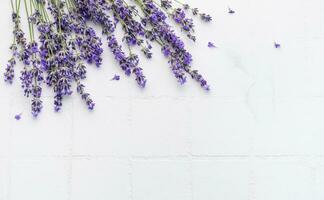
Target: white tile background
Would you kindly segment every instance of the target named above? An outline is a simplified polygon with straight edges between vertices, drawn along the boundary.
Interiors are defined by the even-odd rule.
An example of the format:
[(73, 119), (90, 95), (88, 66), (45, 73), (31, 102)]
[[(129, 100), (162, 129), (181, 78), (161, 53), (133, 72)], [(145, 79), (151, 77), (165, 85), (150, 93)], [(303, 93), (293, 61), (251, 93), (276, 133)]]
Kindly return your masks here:
[[(122, 76), (119, 82), (109, 81), (115, 73), (122, 74), (107, 48), (103, 67), (98, 70), (91, 66), (86, 84), (97, 103), (95, 112), (88, 112), (77, 95), (65, 100), (62, 113), (56, 114), (52, 111), (52, 93), (45, 89), (44, 110), (37, 120), (31, 119), (28, 100), (24, 98), (17, 79), (13, 87), (0, 83), (0, 200), (64, 200), (104, 200), (108, 199), (125, 200), (312, 200), (324, 199), (324, 27), (323, 0), (191, 0), (187, 2), (213, 15), (215, 21), (209, 26), (196, 21), (198, 41), (195, 45), (184, 38), (195, 59), (194, 66), (204, 74), (212, 86), (212, 91), (207, 95), (192, 80), (184, 87), (178, 86), (165, 60), (156, 47), (154, 60), (150, 61), (142, 59), (141, 64), (149, 81), (146, 90), (139, 90), (132, 79)], [(0, 33), (1, 66), (5, 64), (9, 54), (8, 48), (11, 38), (10, 6), (9, 2), (1, 2)], [(213, 41), (219, 48), (210, 50), (206, 46), (208, 41)], [(273, 44), (275, 40), (282, 44), (282, 49), (274, 49)], [(22, 121), (15, 121), (13, 116), (22, 112)], [(233, 16), (227, 13), (228, 5), (237, 12)]]

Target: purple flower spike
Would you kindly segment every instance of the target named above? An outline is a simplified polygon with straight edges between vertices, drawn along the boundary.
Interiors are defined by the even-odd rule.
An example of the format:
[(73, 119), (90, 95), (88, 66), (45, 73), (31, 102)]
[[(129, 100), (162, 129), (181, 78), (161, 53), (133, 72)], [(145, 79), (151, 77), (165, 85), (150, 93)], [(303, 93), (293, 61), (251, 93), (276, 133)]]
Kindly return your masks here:
[(187, 32), (187, 37), (192, 40), (195, 41), (196, 41), (196, 37), (193, 35), (194, 29), (194, 24), (192, 19), (186, 17), (185, 11), (182, 9), (178, 8), (177, 10), (176, 8), (172, 14), (172, 17), (174, 21), (178, 24), (180, 24), (182, 30), (186, 32)]
[(208, 47), (211, 48), (216, 48), (216, 47), (212, 42), (208, 42)]
[(39, 99), (36, 98), (32, 100), (32, 106), (31, 104), (32, 111), (32, 115), (36, 118), (39, 114), (41, 111), (43, 107), (42, 105), (42, 101)]
[(113, 75), (115, 76), (111, 79), (114, 80), (119, 81), (120, 80), (120, 76), (118, 75)]
[(85, 93), (81, 95), (82, 98), (85, 102), (88, 107), (89, 110), (94, 110), (95, 104), (92, 99), (91, 99), (89, 94), (87, 93)]
[(16, 63), (15, 59), (13, 58), (11, 58), (8, 62), (7, 66), (5, 70), (4, 77), (5, 82), (10, 83), (8, 84), (12, 84), (14, 77), (14, 67)]

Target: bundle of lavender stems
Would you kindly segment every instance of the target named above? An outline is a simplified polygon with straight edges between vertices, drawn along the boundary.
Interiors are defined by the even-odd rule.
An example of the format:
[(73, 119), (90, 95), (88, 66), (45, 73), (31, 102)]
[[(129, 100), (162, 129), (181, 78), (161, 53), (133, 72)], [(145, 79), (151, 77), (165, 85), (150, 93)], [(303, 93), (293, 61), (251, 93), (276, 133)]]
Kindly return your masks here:
[[(129, 0), (129, 3), (124, 0), (11, 0), (14, 41), (11, 46), (12, 56), (9, 60), (4, 73), (5, 82), (10, 84), (14, 81), (16, 61), (20, 61), (23, 66), (20, 72), (20, 80), (25, 96), (31, 98), (31, 114), (37, 118), (43, 107), (42, 97), (43, 84), (53, 88), (54, 94), (54, 111), (60, 111), (63, 98), (71, 95), (73, 91), (72, 86), (76, 87), (76, 91), (90, 110), (94, 109), (95, 104), (90, 95), (86, 90), (82, 80), (86, 78), (86, 64), (92, 64), (100, 67), (102, 63), (103, 46), (106, 46), (113, 53), (114, 57), (122, 71), (128, 76), (133, 76), (139, 87), (144, 88), (147, 81), (142, 69), (139, 65), (139, 56), (132, 52), (132, 48), (139, 48), (145, 57), (149, 59), (152, 57), (152, 43), (156, 42), (161, 48), (161, 52), (168, 60), (172, 73), (180, 84), (184, 84), (189, 76), (200, 84), (203, 89), (209, 90), (209, 86), (206, 80), (195, 70), (191, 68), (192, 56), (185, 48), (184, 42), (176, 34), (172, 26), (168, 24), (169, 19), (175, 22), (181, 30), (190, 40), (195, 41), (193, 19), (186, 17), (190, 15), (195, 16), (205, 22), (210, 22), (212, 19), (210, 15), (204, 13), (200, 13), (198, 9), (182, 3), (177, 0)], [(28, 22), (29, 32), (23, 32), (21, 10), (23, 9)], [(115, 34), (116, 25), (121, 25), (123, 32), (122, 41), (118, 41)], [(90, 24), (100, 27), (102, 31), (99, 36)]]

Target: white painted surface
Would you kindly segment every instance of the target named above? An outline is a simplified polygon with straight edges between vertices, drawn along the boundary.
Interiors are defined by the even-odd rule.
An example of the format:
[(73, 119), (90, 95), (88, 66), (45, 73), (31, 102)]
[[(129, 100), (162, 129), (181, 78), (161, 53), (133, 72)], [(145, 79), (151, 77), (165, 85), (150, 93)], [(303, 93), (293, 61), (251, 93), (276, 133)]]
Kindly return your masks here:
[[(44, 99), (45, 108), (37, 120), (31, 119), (28, 100), (24, 98), (17, 79), (12, 87), (0, 82), (0, 200), (61, 200), (65, 199), (78, 200), (215, 200), (324, 200), (324, 56), (324, 3), (320, 0), (199, 0), (190, 0), (192, 4), (212, 14), (215, 19), (213, 25), (205, 25), (197, 21), (198, 42), (194, 45), (186, 40), (187, 46), (194, 55), (194, 66), (204, 74), (212, 86), (212, 91), (207, 95), (192, 80), (184, 87), (178, 86), (158, 48), (152, 61), (142, 59), (141, 64), (148, 79), (148, 87), (143, 91), (138, 89), (133, 79), (122, 76), (119, 82), (109, 81), (115, 73), (122, 74), (107, 48), (103, 67), (97, 70), (90, 66), (86, 85), (97, 103), (96, 110), (89, 114), (78, 96), (64, 100), (63, 112), (56, 114), (52, 111), (52, 93), (48, 90)], [(10, 2), (3, 2), (0, 8), (1, 66), (5, 64), (9, 54), (8, 47), (11, 41)], [(208, 41), (213, 41), (219, 48), (210, 50), (206, 46)], [(13, 116), (23, 111), (22, 121), (15, 121)], [(273, 44), (275, 40), (282, 44), (282, 49), (274, 49)], [(233, 16), (227, 13), (228, 5), (237, 12)]]

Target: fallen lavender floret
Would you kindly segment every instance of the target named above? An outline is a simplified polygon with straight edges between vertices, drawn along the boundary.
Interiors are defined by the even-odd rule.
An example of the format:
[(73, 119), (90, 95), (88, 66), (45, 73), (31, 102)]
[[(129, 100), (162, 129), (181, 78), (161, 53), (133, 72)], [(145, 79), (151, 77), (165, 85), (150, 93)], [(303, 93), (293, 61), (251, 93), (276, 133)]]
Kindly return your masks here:
[(18, 114), (17, 113), (14, 117), (15, 120), (19, 121), (21, 119), (22, 115), (22, 113)]
[(281, 44), (280, 44), (276, 42), (274, 42), (274, 47), (278, 49), (279, 48), (281, 48)]
[(120, 80), (120, 76), (118, 75), (114, 75), (114, 77), (110, 80), (114, 80), (119, 81)]
[(212, 42), (208, 42), (208, 47), (211, 48), (215, 48), (216, 47)]
[(228, 8), (228, 13), (231, 14), (235, 14), (235, 11), (230, 8)]

